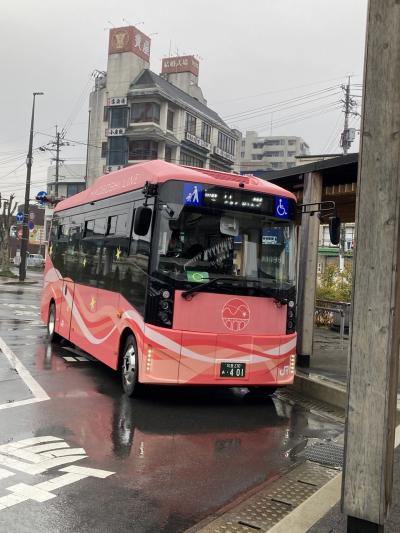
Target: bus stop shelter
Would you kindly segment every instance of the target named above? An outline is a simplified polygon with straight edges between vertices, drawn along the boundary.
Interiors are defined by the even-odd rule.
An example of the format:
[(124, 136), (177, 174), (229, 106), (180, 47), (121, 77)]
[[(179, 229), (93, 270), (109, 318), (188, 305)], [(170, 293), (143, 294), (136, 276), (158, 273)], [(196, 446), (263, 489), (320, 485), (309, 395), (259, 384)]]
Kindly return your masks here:
[[(335, 157), (331, 157), (275, 172), (256, 172), (257, 176), (272, 182), (294, 193), (298, 200), (299, 204), (319, 203), (325, 201), (334, 201), (336, 205), (336, 211), (342, 223), (355, 222), (356, 191), (357, 185), (358, 153), (354, 153)], [(298, 333), (297, 350), (299, 366), (308, 367), (312, 356), (315, 306), (317, 275), (317, 263), (320, 223), (326, 222), (317, 215), (303, 214), (299, 218), (298, 251), (297, 309), (297, 329)]]

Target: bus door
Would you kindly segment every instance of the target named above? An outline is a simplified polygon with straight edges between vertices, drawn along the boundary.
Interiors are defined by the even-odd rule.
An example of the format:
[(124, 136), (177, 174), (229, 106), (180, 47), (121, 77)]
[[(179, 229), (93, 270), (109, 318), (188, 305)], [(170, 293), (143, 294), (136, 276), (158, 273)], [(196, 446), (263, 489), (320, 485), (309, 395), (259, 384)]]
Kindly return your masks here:
[(72, 313), (74, 298), (74, 294), (75, 286), (74, 282), (67, 278), (63, 280), (62, 285), (62, 294), (61, 303), (59, 311), (58, 330), (59, 334), (64, 338), (70, 340), (70, 329)]

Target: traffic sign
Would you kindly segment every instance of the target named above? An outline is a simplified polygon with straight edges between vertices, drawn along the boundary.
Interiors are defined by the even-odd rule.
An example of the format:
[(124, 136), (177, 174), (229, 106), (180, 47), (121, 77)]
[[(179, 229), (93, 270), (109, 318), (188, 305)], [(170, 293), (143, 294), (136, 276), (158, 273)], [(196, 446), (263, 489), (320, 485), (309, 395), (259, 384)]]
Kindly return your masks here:
[(20, 212), (19, 211), (16, 215), (16, 221), (19, 222), (23, 222), (24, 217), (24, 213)]
[(33, 221), (29, 221), (28, 223), (28, 227), (31, 232), (33, 230), (35, 226)]
[(36, 194), (36, 200), (42, 205), (46, 202), (48, 193), (45, 191), (41, 191)]

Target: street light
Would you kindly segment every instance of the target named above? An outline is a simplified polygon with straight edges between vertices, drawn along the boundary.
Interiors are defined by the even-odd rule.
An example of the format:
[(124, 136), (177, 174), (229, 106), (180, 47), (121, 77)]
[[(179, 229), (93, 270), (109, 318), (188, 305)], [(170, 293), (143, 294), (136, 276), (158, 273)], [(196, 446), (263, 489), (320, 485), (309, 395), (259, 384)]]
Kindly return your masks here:
[(24, 214), (20, 252), (21, 259), (19, 269), (19, 281), (24, 281), (26, 277), (26, 257), (28, 245), (29, 235), (28, 227), (29, 211), (30, 181), (31, 183), (31, 170), (33, 161), (32, 156), (33, 140), (34, 124), (35, 102), (36, 96), (43, 95), (43, 92), (33, 92), (33, 102), (32, 109), (30, 133), (28, 153), (26, 161), (27, 168), (26, 183), (24, 206)]

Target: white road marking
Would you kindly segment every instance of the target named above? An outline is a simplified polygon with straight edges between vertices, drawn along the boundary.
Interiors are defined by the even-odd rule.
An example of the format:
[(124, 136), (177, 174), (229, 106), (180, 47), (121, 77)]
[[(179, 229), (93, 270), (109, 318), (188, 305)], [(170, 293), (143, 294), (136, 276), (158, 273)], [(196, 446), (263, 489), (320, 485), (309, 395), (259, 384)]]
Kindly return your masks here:
[(85, 477), (94, 477), (103, 479), (113, 474), (113, 472), (108, 471), (104, 470), (89, 468), (76, 465), (73, 465), (60, 469), (61, 472), (66, 472), (85, 475)]
[(44, 390), (35, 379), (1, 337), (0, 338), (0, 349), (6, 357), (11, 365), (16, 371), (33, 394), (34, 398), (3, 404), (0, 405), (0, 410), (3, 409), (11, 408), (38, 402), (49, 400), (50, 398)]
[[(59, 465), (77, 461), (87, 457), (83, 448), (70, 448), (66, 442), (56, 437), (47, 436), (26, 439), (13, 443), (8, 443), (0, 446), (0, 451), (4, 454), (0, 456), (0, 463), (14, 470), (34, 475), (45, 471)], [(28, 500), (32, 500), (41, 503), (57, 497), (53, 491), (89, 477), (104, 479), (115, 473), (114, 472), (92, 468), (71, 465), (58, 470), (64, 474), (49, 480), (33, 485), (21, 482), (6, 488), (11, 494), (0, 497), (0, 511)], [(0, 479), (6, 478), (16, 474), (0, 468)], [(23, 463), (9, 456), (22, 457), (31, 463)], [(48, 459), (50, 453), (63, 456)], [(74, 456), (77, 452), (81, 454)], [(69, 451), (70, 455), (66, 455)]]
[(76, 358), (78, 361), (85, 362), (89, 362), (89, 359), (83, 356), (76, 356)]
[(74, 357), (68, 356), (63, 356), (63, 359), (68, 362), (76, 362), (76, 359)]
[(0, 480), (15, 475), (15, 474), (7, 470), (0, 468)]

